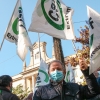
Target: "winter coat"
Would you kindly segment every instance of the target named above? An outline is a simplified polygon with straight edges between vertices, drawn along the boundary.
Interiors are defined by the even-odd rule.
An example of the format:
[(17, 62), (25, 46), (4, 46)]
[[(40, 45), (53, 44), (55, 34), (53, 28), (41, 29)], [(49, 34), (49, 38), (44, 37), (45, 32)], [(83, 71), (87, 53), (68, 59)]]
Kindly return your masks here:
[(90, 99), (86, 99), (89, 100), (100, 100), (100, 94)]
[(69, 83), (63, 82), (62, 91), (61, 95), (60, 93), (59, 95), (58, 91), (55, 90), (54, 85), (51, 84), (51, 83), (47, 85), (39, 87), (36, 91), (33, 97), (33, 100), (83, 100), (87, 99), (92, 98), (100, 93), (98, 84), (94, 75), (93, 74), (89, 75), (89, 69), (82, 71), (84, 75), (87, 82), (87, 85), (83, 86), (79, 85), (75, 83)]
[(7, 88), (3, 87), (0, 86), (0, 90), (2, 91), (1, 97), (2, 95), (3, 100), (20, 100), (16, 95), (11, 93)]

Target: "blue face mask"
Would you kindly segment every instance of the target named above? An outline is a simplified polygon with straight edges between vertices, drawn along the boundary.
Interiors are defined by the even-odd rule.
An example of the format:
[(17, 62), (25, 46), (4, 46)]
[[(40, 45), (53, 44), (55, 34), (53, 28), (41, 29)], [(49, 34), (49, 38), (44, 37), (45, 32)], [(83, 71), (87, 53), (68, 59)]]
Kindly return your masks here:
[(53, 80), (55, 82), (61, 82), (59, 81), (63, 80), (64, 76), (63, 72), (61, 71), (56, 70), (50, 73), (50, 75), (51, 80)]

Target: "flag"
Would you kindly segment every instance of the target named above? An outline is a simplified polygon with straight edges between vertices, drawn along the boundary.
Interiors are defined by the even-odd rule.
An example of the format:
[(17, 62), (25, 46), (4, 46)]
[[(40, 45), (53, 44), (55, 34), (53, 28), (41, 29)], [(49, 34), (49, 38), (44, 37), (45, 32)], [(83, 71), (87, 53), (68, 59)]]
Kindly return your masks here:
[(18, 7), (19, 8), (15, 10), (18, 10), (19, 16), (18, 20), (19, 18), (18, 22), (19, 21), (18, 27), (19, 31), (18, 38), (17, 49), (17, 53), (22, 60), (24, 61), (27, 53), (28, 52), (28, 48), (32, 49), (32, 45), (30, 39), (28, 35), (28, 32), (27, 32), (24, 20), (23, 11), (21, 4), (21, 1), (19, 1), (18, 5), (19, 3)]
[(66, 82), (70, 82), (75, 83), (74, 71), (73, 70), (70, 64), (68, 64), (68, 68), (66, 68), (66, 73), (65, 80)]
[(41, 60), (39, 70), (36, 82), (35, 88), (40, 87), (38, 86), (42, 86), (48, 84), (49, 84), (49, 79), (48, 70), (48, 66), (42, 58)]
[(54, 37), (62, 39), (71, 39), (75, 40), (75, 38), (73, 30), (72, 20), (73, 8), (72, 10), (69, 6), (68, 8), (64, 3), (63, 4), (61, 0), (38, 0), (38, 1), (32, 16), (32, 20), (31, 24), (29, 28), (29, 31), (43, 33), (45, 33)]
[(100, 14), (98, 13), (94, 10), (88, 6), (87, 7), (87, 11), (89, 20), (90, 30), (89, 28), (90, 33), (89, 31), (90, 35), (90, 39), (89, 37), (90, 43), (89, 42), (90, 45), (90, 68), (89, 73), (91, 74), (92, 73), (100, 67)]
[(10, 20), (8, 26), (4, 35), (4, 37), (0, 46), (0, 51), (1, 49), (5, 39), (9, 41), (10, 42), (17, 44), (18, 40), (18, 36), (19, 32), (18, 31), (18, 26), (17, 28), (18, 24), (18, 10), (15, 9), (18, 9), (18, 4), (19, 0), (18, 0), (16, 4), (13, 12)]
[(11, 41), (9, 42), (16, 43), (17, 45), (18, 37), (18, 33), (19, 35), (18, 29), (17, 25), (18, 27), (18, 10), (19, 4), (18, 6), (19, 1), (20, 0), (18, 0), (15, 7), (12, 15), (9, 23), (7, 29), (5, 33), (5, 36), (4, 36), (6, 40)]
[(80, 66), (78, 64), (75, 68), (74, 66), (74, 71), (75, 83), (82, 84), (84, 83), (84, 77), (82, 71), (80, 70)]
[(0, 51), (1, 49), (5, 39), (9, 41), (10, 42), (17, 44), (18, 40), (18, 33), (19, 35), (18, 26), (18, 15), (19, 17), (18, 13), (18, 9), (19, 5), (18, 6), (19, 1), (20, 0), (18, 0), (16, 4), (13, 12), (10, 20), (7, 28), (3, 38), (2, 42), (0, 46)]
[(21, 2), (22, 1), (18, 0), (15, 7), (11, 18), (9, 23), (5, 34), (2, 42), (0, 48), (1, 50), (4, 40), (5, 39), (13, 43), (17, 44), (17, 53), (22, 60), (24, 61), (25, 58), (28, 50), (28, 46), (29, 47), (31, 51), (32, 47), (32, 45), (30, 39), (29, 39), (27, 31), (25, 25), (23, 14), (21, 3)]

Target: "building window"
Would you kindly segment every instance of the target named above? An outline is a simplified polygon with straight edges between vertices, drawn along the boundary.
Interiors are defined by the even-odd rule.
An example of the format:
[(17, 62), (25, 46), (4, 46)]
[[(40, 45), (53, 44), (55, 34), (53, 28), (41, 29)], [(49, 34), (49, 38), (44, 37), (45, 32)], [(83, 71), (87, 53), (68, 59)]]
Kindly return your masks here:
[(35, 59), (39, 59), (39, 53), (38, 51), (35, 55)]

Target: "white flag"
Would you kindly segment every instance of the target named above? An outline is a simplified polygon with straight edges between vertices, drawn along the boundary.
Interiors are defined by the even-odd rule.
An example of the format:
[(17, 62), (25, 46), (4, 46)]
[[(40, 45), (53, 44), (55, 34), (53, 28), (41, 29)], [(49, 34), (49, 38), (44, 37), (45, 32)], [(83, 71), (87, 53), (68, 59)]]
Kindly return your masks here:
[(17, 44), (18, 40), (18, 33), (19, 35), (18, 27), (18, 15), (19, 17), (18, 11), (19, 3), (18, 5), (19, 1), (20, 0), (18, 0), (15, 7), (10, 20), (8, 26), (4, 35), (4, 37), (0, 46), (0, 51), (1, 49), (5, 39), (9, 41), (10, 42)]
[(68, 68), (66, 68), (66, 73), (65, 80), (66, 82), (70, 82), (75, 83), (74, 71), (73, 70), (70, 64), (68, 64)]
[(22, 60), (24, 61), (27, 53), (28, 52), (28, 48), (32, 49), (32, 45), (29, 37), (26, 29), (24, 19), (23, 12), (21, 4), (21, 1), (19, 1), (19, 4), (18, 9), (15, 10), (18, 10), (19, 16), (19, 23), (18, 27), (19, 31), (18, 38), (17, 51), (17, 53)]
[(39, 87), (37, 86), (42, 86), (48, 84), (49, 84), (49, 79), (48, 70), (48, 66), (42, 58), (41, 60), (39, 70), (36, 82), (35, 88)]
[(90, 29), (90, 33), (89, 31), (90, 35), (90, 72), (89, 70), (90, 74), (92, 73), (100, 67), (100, 14), (98, 13), (94, 10), (88, 6), (87, 7), (87, 11), (89, 19)]
[(64, 5), (61, 0), (38, 0), (38, 1), (32, 16), (32, 20), (31, 24), (29, 28), (29, 31), (43, 33), (45, 33), (54, 37), (60, 38), (63, 39), (72, 39), (74, 40), (75, 38), (73, 30), (72, 19), (73, 10), (71, 8)]
[(16, 43), (17, 45), (18, 40), (18, 36), (19, 32), (18, 31), (18, 26), (17, 28), (18, 24), (18, 12), (19, 4), (18, 6), (19, 1), (20, 0), (18, 0), (15, 7), (11, 18), (8, 26), (5, 34), (5, 39), (13, 43)]

